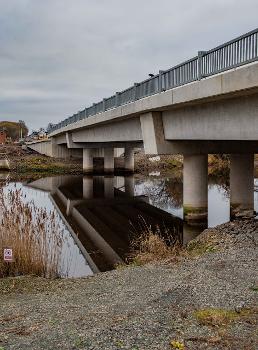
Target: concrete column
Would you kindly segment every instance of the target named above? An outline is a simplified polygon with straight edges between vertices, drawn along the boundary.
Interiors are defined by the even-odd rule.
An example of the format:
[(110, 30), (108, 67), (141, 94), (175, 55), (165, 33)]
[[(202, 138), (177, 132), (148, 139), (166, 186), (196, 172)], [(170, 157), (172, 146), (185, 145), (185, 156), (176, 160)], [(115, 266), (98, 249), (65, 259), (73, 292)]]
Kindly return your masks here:
[(87, 176), (85, 177), (83, 177), (83, 199), (89, 199), (93, 198), (93, 177)]
[(183, 194), (184, 216), (187, 222), (198, 223), (204, 223), (207, 219), (208, 193), (208, 155), (201, 155), (184, 155), (183, 184)]
[(105, 176), (104, 179), (104, 197), (107, 198), (113, 198), (114, 196), (114, 177), (112, 176)]
[(83, 151), (83, 172), (86, 173), (92, 173), (93, 171), (93, 149), (88, 149), (84, 148)]
[(113, 173), (114, 171), (114, 148), (105, 148), (104, 151), (104, 172), (107, 173)]
[(253, 216), (254, 212), (254, 158), (253, 154), (232, 154), (230, 157), (230, 200), (231, 214), (234, 218), (234, 216)]
[(132, 148), (125, 148), (125, 161), (124, 166), (125, 170), (132, 172), (134, 172), (134, 149)]

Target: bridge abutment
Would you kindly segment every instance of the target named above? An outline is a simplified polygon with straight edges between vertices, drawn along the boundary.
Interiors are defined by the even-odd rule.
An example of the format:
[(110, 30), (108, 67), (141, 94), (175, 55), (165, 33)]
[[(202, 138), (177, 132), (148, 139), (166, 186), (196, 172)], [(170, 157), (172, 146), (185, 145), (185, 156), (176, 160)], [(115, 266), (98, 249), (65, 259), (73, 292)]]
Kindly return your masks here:
[(253, 216), (254, 212), (254, 154), (231, 154), (230, 157), (230, 211), (232, 217), (239, 216)]
[(71, 151), (64, 145), (59, 145), (57, 144), (55, 139), (53, 138), (51, 138), (51, 156), (55, 158), (59, 158), (68, 159), (71, 157)]
[(208, 156), (201, 154), (194, 154), (190, 155), (184, 155), (183, 182), (183, 197), (184, 217), (187, 222), (198, 223), (202, 223), (207, 221), (208, 203)]

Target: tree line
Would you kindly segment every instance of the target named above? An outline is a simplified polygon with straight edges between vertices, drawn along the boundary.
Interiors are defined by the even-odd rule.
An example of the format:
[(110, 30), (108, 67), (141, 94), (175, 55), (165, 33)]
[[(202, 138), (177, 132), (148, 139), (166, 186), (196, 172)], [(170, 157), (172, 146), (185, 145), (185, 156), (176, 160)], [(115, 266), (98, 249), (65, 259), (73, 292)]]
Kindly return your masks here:
[(22, 137), (23, 138), (27, 136), (28, 134), (28, 128), (25, 123), (24, 121), (20, 120), (19, 122), (5, 121), (0, 121), (0, 131), (2, 131), (6, 132), (7, 137), (10, 137), (13, 141), (18, 140)]

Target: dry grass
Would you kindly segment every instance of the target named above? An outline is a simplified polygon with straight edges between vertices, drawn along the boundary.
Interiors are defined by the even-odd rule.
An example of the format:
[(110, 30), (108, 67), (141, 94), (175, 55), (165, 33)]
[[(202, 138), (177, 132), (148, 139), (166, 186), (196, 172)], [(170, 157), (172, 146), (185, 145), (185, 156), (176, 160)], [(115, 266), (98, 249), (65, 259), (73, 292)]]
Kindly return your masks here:
[[(40, 209), (36, 207), (34, 201), (26, 202), (21, 190), (10, 190), (6, 192), (0, 187), (0, 218), (1, 222), (0, 233), (0, 277), (15, 276), (32, 274), (43, 277), (54, 278), (59, 276), (59, 264), (63, 242), (63, 232), (59, 226), (58, 221), (54, 212), (49, 212), (45, 209)], [(3, 250), (7, 247), (12, 248), (14, 253), (14, 262), (4, 262), (3, 255)]]
[(204, 309), (194, 312), (194, 315), (198, 321), (201, 325), (214, 326), (219, 326), (226, 325), (232, 322), (238, 318), (239, 318), (239, 314), (236, 311), (232, 310), (219, 309), (211, 308), (207, 308), (209, 309)]
[(154, 228), (147, 225), (144, 221), (142, 232), (132, 243), (132, 263), (138, 265), (143, 265), (150, 262), (154, 262), (164, 260), (177, 261), (179, 255), (182, 250), (180, 243), (174, 232), (172, 234), (168, 229), (162, 230), (158, 225)]

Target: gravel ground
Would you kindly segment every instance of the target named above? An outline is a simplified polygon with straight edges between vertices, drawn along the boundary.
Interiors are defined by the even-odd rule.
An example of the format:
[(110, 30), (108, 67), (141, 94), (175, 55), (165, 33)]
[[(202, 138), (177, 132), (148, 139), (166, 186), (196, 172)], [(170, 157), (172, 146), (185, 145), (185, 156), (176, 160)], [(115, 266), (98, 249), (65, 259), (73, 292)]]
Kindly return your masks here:
[[(190, 247), (177, 264), (165, 263), (140, 267), (129, 267), (81, 279), (56, 280), (50, 281), (34, 277), (28, 277), (0, 280), (0, 349), (93, 349), (99, 350), (128, 349), (132, 350), (171, 349), (207, 349), (253, 350), (258, 349), (258, 332), (257, 328), (258, 312), (258, 282), (257, 265), (258, 223), (251, 220), (245, 222), (231, 223), (219, 226), (215, 229), (206, 230)], [(230, 311), (233, 317), (229, 320), (212, 319), (208, 317), (201, 319), (197, 317), (197, 311), (211, 309), (219, 313)], [(170, 343), (176, 340), (180, 343)]]

